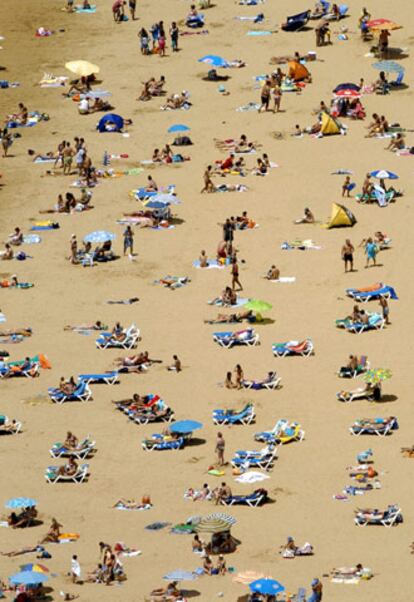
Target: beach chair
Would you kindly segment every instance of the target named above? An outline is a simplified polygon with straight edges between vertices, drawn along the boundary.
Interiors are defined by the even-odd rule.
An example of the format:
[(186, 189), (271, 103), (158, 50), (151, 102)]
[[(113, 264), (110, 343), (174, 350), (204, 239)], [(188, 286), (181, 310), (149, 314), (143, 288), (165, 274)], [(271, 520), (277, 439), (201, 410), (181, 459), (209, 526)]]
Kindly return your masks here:
[(143, 450), (148, 451), (152, 451), (179, 450), (183, 448), (185, 444), (185, 437), (180, 437), (176, 439), (167, 439), (162, 435), (153, 435), (151, 439), (144, 439), (142, 442), (142, 446)]
[(257, 507), (263, 504), (267, 501), (268, 495), (267, 491), (263, 489), (259, 489), (248, 495), (233, 495), (226, 498), (223, 498), (220, 500), (222, 504), (226, 506), (241, 505), (245, 505), (249, 507)]
[(366, 388), (366, 385), (352, 391), (341, 391), (336, 394), (337, 400), (345, 403), (360, 399), (365, 399), (369, 401), (375, 401), (375, 396), (374, 387)]
[(48, 391), (49, 396), (52, 401), (60, 404), (71, 401), (89, 401), (92, 397), (92, 392), (90, 389), (88, 384), (84, 381), (79, 381), (75, 389), (72, 394), (67, 394), (63, 392), (58, 388), (49, 388)]
[(367, 510), (361, 509), (357, 511), (354, 519), (355, 525), (363, 527), (369, 525), (381, 525), (387, 527), (391, 527), (399, 524), (403, 522), (403, 518), (401, 510), (398, 505), (389, 505), (384, 512), (369, 509)]
[(391, 416), (387, 418), (363, 419), (358, 420), (349, 428), (350, 434), (358, 436), (363, 434), (372, 435), (376, 435), (382, 437), (389, 435), (393, 430), (397, 430), (399, 427), (398, 422), (396, 417)]
[(62, 444), (58, 442), (53, 444), (53, 445), (49, 451), (52, 457), (56, 458), (65, 457), (73, 457), (79, 460), (83, 460), (84, 459), (95, 451), (95, 441), (90, 440), (88, 436), (82, 441), (79, 444), (76, 449), (68, 449)]
[(382, 330), (385, 324), (385, 321), (381, 315), (376, 313), (371, 313), (373, 314), (368, 314), (368, 323), (357, 322), (353, 322), (349, 321), (344, 324), (347, 331), (352, 332), (358, 334), (371, 330)]
[(102, 332), (96, 340), (96, 344), (97, 348), (101, 349), (114, 348), (131, 349), (135, 347), (138, 341), (141, 339), (140, 335), (140, 331), (133, 323), (129, 328), (124, 331), (125, 337), (121, 340), (114, 338), (113, 334), (106, 332)]
[(272, 430), (256, 433), (254, 437), (256, 441), (259, 441), (268, 443), (272, 442), (284, 445), (296, 441), (302, 442), (305, 436), (305, 432), (297, 422), (293, 422), (289, 423), (286, 419), (282, 419), (277, 422)]
[(65, 475), (59, 474), (59, 466), (50, 466), (46, 469), (45, 474), (45, 478), (47, 483), (55, 484), (59, 482), (72, 482), (78, 484), (82, 483), (85, 479), (88, 474), (89, 464), (83, 464), (78, 467), (77, 472), (73, 475)]
[(255, 458), (259, 459), (268, 457), (276, 452), (277, 452), (276, 446), (273, 442), (269, 442), (266, 446), (260, 450), (237, 450), (235, 453), (235, 457), (243, 459), (248, 459)]
[(304, 28), (310, 19), (311, 11), (307, 9), (307, 11), (291, 16), (287, 17), (286, 22), (282, 25), (281, 30), (289, 32), (294, 32), (299, 31)]
[(111, 372), (91, 374), (80, 374), (78, 377), (80, 381), (84, 381), (87, 384), (99, 384), (99, 383), (112, 385), (118, 382), (118, 371), (111, 371)]
[(403, 81), (405, 73), (404, 69), (403, 71), (402, 69), (398, 74), (396, 80), (389, 82), (390, 87), (392, 88), (399, 87), (403, 85)]
[(260, 381), (243, 380), (241, 383), (242, 387), (247, 389), (258, 390), (264, 389), (269, 390), (274, 390), (280, 387), (281, 379), (276, 372), (272, 372), (267, 379)]
[(234, 333), (230, 331), (224, 332), (219, 332), (213, 333), (213, 340), (221, 346), (226, 348), (230, 348), (236, 345), (240, 345), (253, 346), (259, 344), (260, 338), (258, 334), (252, 329), (245, 329)]
[(9, 419), (8, 416), (2, 415), (0, 418), (0, 435), (6, 435), (10, 434), (11, 435), (20, 433), (22, 428), (22, 423), (18, 421)]
[(202, 28), (204, 25), (204, 15), (200, 13), (196, 14), (198, 15), (189, 15), (186, 19), (186, 26), (190, 28)]
[(236, 456), (232, 458), (231, 463), (232, 467), (240, 469), (245, 470), (252, 468), (256, 468), (268, 471), (273, 467), (275, 459), (277, 459), (277, 447), (272, 452), (262, 457), (244, 457)]
[(38, 362), (34, 362), (26, 369), (21, 369), (17, 366), (13, 366), (7, 365), (0, 369), (0, 378), (8, 378), (19, 377), (34, 378), (40, 375), (40, 366)]
[(314, 347), (313, 343), (311, 339), (306, 339), (302, 342), (296, 341), (290, 341), (283, 343), (278, 343), (273, 345), (272, 348), (273, 354), (277, 357), (295, 356), (296, 355), (304, 357), (310, 356), (314, 351)]
[(155, 422), (166, 422), (168, 423), (174, 420), (174, 413), (172, 409), (166, 406), (164, 406), (162, 415), (151, 411), (138, 413), (132, 412), (127, 414), (130, 419), (137, 424), (147, 424)]
[(221, 425), (228, 425), (239, 424), (246, 425), (250, 424), (254, 421), (255, 417), (254, 405), (252, 403), (248, 403), (241, 411), (226, 410), (218, 409), (213, 411), (213, 420), (214, 424)]
[(353, 370), (349, 369), (351, 368), (345, 367), (341, 368), (337, 373), (340, 378), (354, 378), (364, 373), (368, 370), (370, 366), (370, 362), (368, 360), (367, 356), (364, 355), (359, 358), (357, 369)]
[(355, 194), (356, 201), (362, 204), (365, 204), (373, 202), (377, 202), (381, 206), (386, 206), (394, 199), (395, 195), (394, 191), (390, 191), (386, 193), (382, 187), (375, 185), (373, 190), (370, 195)]
[(397, 301), (398, 297), (394, 288), (390, 286), (380, 283), (376, 289), (370, 290), (364, 290), (352, 288), (346, 289), (346, 294), (350, 297), (359, 302), (363, 302), (365, 303), (372, 300), (377, 300), (381, 298), (388, 299), (386, 300), (393, 299)]

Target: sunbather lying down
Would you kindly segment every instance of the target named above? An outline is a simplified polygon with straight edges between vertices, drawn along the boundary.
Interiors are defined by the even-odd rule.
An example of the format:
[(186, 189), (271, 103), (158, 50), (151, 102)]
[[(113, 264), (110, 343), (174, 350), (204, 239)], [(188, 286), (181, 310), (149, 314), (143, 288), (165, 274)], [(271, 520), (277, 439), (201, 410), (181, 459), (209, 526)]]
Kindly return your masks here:
[(90, 323), (75, 325), (65, 325), (64, 328), (65, 331), (90, 331), (88, 330), (104, 331), (108, 329), (108, 326), (103, 324), (103, 323), (99, 320), (94, 323)]
[(0, 337), (16, 336), (31, 337), (33, 333), (32, 329), (29, 327), (25, 328), (20, 328), (10, 329), (0, 330)]
[(116, 358), (115, 363), (118, 367), (119, 371), (124, 372), (138, 372), (142, 371), (147, 370), (149, 366), (153, 363), (162, 363), (162, 360), (150, 359), (147, 351), (132, 356), (128, 356), (123, 358)]
[(143, 496), (141, 503), (133, 499), (129, 500), (124, 498), (121, 498), (115, 502), (115, 503), (112, 507), (117, 509), (126, 510), (146, 510), (151, 508), (152, 504), (149, 496)]
[(401, 448), (401, 453), (402, 453), (404, 457), (413, 458), (414, 458), (414, 445), (410, 446), (412, 447), (405, 447)]
[(190, 278), (186, 277), (184, 277), (172, 276), (168, 275), (158, 281), (155, 281), (156, 284), (160, 283), (161, 284), (172, 290), (176, 290), (174, 289), (180, 288), (190, 282), (191, 282)]
[(223, 314), (219, 313), (215, 319), (205, 320), (204, 319), (204, 323), (210, 324), (229, 323), (239, 323), (246, 319), (250, 323), (262, 320), (262, 316), (260, 314), (256, 314), (251, 309), (242, 311), (230, 314)]
[(364, 579), (369, 579), (373, 577), (372, 569), (368, 568), (364, 568), (362, 564), (358, 564), (351, 567), (343, 567), (333, 568), (330, 572), (331, 577), (336, 578), (348, 579), (354, 577), (358, 577)]

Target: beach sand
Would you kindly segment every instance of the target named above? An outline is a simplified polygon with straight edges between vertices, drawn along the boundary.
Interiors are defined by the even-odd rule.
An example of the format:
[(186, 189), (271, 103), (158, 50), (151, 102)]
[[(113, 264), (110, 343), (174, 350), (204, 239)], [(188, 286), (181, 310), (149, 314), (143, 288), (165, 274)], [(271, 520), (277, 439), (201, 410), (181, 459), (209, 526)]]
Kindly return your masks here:
[[(181, 52), (167, 58), (140, 56), (137, 31), (162, 18), (166, 25), (185, 17), (189, 3), (180, 1), (138, 2), (137, 22), (113, 23), (110, 0), (99, 0), (96, 15), (65, 14), (57, 1), (21, 2), (0, 7), (3, 78), (22, 83), (20, 88), (0, 90), (1, 115), (11, 113), (22, 100), (30, 109), (48, 113), (51, 120), (23, 130), (11, 149), (11, 158), (1, 160), (0, 227), (2, 241), (18, 224), (24, 231), (67, 190), (75, 177), (45, 177), (49, 165), (34, 165), (26, 150), (53, 151), (61, 140), (83, 135), (94, 164), (99, 167), (104, 151), (129, 154), (129, 160), (113, 162), (112, 167), (133, 168), (173, 138), (166, 130), (174, 123), (187, 123), (194, 146), (182, 149), (192, 160), (176, 167), (162, 167), (99, 183), (93, 193), (94, 210), (82, 214), (50, 216), (60, 222), (60, 230), (41, 232), (42, 243), (24, 248), (34, 259), (0, 264), (1, 277), (16, 273), (21, 281), (35, 282), (31, 290), (1, 290), (0, 307), (8, 319), (4, 327), (31, 326), (35, 334), (20, 345), (8, 346), (12, 360), (42, 352), (51, 360), (52, 370), (42, 371), (39, 379), (2, 380), (0, 412), (23, 422), (23, 435), (0, 439), (1, 504), (11, 497), (23, 495), (37, 498), (42, 526), (25, 530), (0, 529), (1, 552), (33, 544), (44, 535), (53, 516), (70, 532), (81, 533), (77, 544), (49, 545), (54, 599), (60, 589), (78, 594), (81, 600), (141, 600), (172, 569), (195, 570), (202, 560), (191, 552), (191, 537), (144, 530), (153, 521), (181, 522), (191, 516), (226, 510), (209, 502), (191, 503), (182, 498), (187, 487), (218, 486), (222, 479), (205, 474), (215, 460), (214, 447), (217, 430), (224, 432), (227, 460), (236, 449), (255, 448), (253, 433), (270, 428), (280, 417), (299, 421), (306, 433), (305, 441), (283, 447), (270, 479), (264, 483), (274, 502), (256, 510), (238, 506), (228, 510), (238, 520), (231, 532), (243, 543), (226, 561), (238, 571), (252, 569), (273, 576), (293, 592), (334, 567), (360, 563), (373, 569), (376, 578), (350, 588), (324, 580), (324, 598), (333, 602), (410, 599), (412, 588), (410, 545), (414, 515), (412, 500), (413, 462), (400, 456), (400, 446), (410, 445), (414, 421), (410, 403), (411, 340), (413, 328), (409, 258), (413, 250), (411, 202), (413, 159), (383, 151), (389, 140), (364, 139), (366, 122), (347, 121), (348, 136), (294, 139), (288, 135), (296, 123), (309, 126), (315, 119), (310, 113), (341, 81), (373, 81), (377, 74), (356, 29), (363, 1), (350, 0), (350, 18), (331, 27), (335, 33), (343, 23), (349, 28), (349, 41), (339, 41), (333, 33), (333, 45), (317, 49), (318, 61), (308, 64), (314, 81), (300, 95), (284, 93), (280, 115), (235, 112), (237, 106), (260, 99), (252, 77), (270, 71), (270, 56), (316, 50), (313, 31), (254, 38), (245, 35), (251, 24), (233, 20), (236, 15), (266, 14), (264, 29), (305, 8), (302, 2), (273, 2), (249, 8), (218, 0), (217, 6), (205, 12), (209, 35), (180, 37)], [(229, 270), (196, 270), (191, 265), (203, 248), (214, 258), (224, 219), (247, 210), (261, 228), (236, 234), (244, 296), (270, 301), (272, 325), (257, 325), (261, 346), (224, 350), (213, 343), (211, 333), (222, 328), (202, 323), (217, 312), (206, 303), (231, 282)], [(136, 262), (125, 259), (90, 269), (68, 263), (69, 237), (100, 229), (116, 232), (115, 250), (122, 252), (122, 227), (115, 223), (122, 213), (139, 208), (127, 192), (144, 184), (150, 172), (159, 185), (174, 184), (183, 204), (173, 208), (183, 223), (169, 231), (135, 230)], [(96, 349), (93, 335), (85, 336), (63, 331), (64, 325), (99, 320), (109, 325), (137, 323), (143, 337), (137, 348), (163, 361), (142, 375), (122, 375), (119, 386), (92, 385), (93, 401), (56, 406), (47, 400), (47, 387), (57, 385), (60, 377), (112, 369), (114, 358), (132, 353)], [(60, 89), (42, 89), (36, 85), (45, 71), (66, 76), (64, 62), (80, 58), (101, 65), (102, 87), (111, 91), (116, 113), (133, 119), (129, 138), (94, 131), (99, 115), (78, 116), (76, 104), (62, 96)], [(148, 453), (141, 449), (141, 439), (159, 430), (159, 424), (137, 427), (115, 410), (111, 400), (129, 397), (135, 392), (159, 394), (175, 411), (177, 419), (201, 420), (200, 443), (178, 452)], [(341, 202), (342, 176), (329, 175), (339, 168), (351, 169), (359, 190), (366, 172), (383, 167), (399, 174), (404, 196), (386, 209), (358, 205), (353, 198), (344, 201), (359, 220), (353, 229), (335, 230), (292, 224), (308, 205), (321, 223), (330, 215), (332, 202)], [(232, 138), (243, 134), (262, 143), (261, 150), (280, 166), (265, 177), (228, 177), (225, 182), (247, 184), (249, 192), (201, 195), (202, 175), (207, 164), (226, 156), (214, 147), (213, 138)], [(356, 336), (335, 329), (335, 319), (349, 314), (354, 303), (344, 295), (347, 287), (367, 286), (379, 280), (395, 287), (401, 301), (391, 302), (391, 327)], [(42, 473), (52, 461), (47, 449), (69, 431), (96, 439), (98, 452), (90, 462), (90, 480), (80, 485), (46, 484)], [(373, 367), (389, 367), (394, 378), (383, 386), (385, 393), (395, 395), (395, 402), (338, 404), (334, 393), (357, 382), (342, 381), (334, 374), (351, 353), (367, 354)], [(84, 574), (97, 566), (100, 542), (122, 542), (143, 552), (139, 558), (124, 559), (128, 580), (120, 586), (71, 585), (66, 577), (72, 554), (77, 554)], [(383, 488), (342, 503), (331, 498), (349, 482), (345, 468), (355, 463), (357, 452), (372, 447)], [(379, 254), (379, 267), (365, 270), (363, 249), (357, 249), (354, 274), (344, 274), (339, 250), (348, 236), (355, 245), (379, 229), (393, 238), (392, 249)], [(189, 90), (193, 106), (188, 112), (161, 112), (159, 98), (144, 104), (135, 100), (145, 79), (166, 75), (168, 93)], [(381, 96), (369, 95), (362, 98), (369, 118), (374, 111), (408, 128), (412, 127), (412, 89)], [(282, 390), (267, 392), (229, 391), (217, 385), (240, 362), (248, 378), (259, 378), (274, 369), (282, 376)], [(390, 502), (401, 505), (405, 523), (395, 528), (356, 528), (352, 517), (355, 507), (385, 508)], [(374, 17), (388, 17), (405, 26), (390, 38), (396, 46), (409, 47), (412, 12), (408, 2), (379, 0), (368, 7)], [(246, 68), (229, 70), (228, 96), (220, 95), (217, 84), (200, 80), (209, 68), (196, 60), (209, 52), (247, 61)], [(353, 438), (347, 429), (356, 418), (397, 415), (401, 429), (387, 438)], [(220, 591), (228, 602), (248, 592), (227, 577), (204, 577), (186, 586), (200, 592), (200, 600), (214, 600)], [(244, 427), (215, 427), (210, 419), (213, 408), (240, 407), (247, 401), (255, 402), (256, 424)], [(312, 337), (316, 352), (314, 357), (274, 359), (271, 343)], [(314, 544), (314, 557), (283, 560), (277, 550), (289, 535)], [(147, 493), (155, 506), (149, 512), (118, 512), (110, 507), (120, 497), (139, 499)], [(192, 278), (188, 286), (172, 292), (152, 283), (168, 273)], [(281, 243), (297, 238), (312, 239), (323, 248), (313, 251), (281, 251)], [(277, 285), (260, 278), (274, 262), (284, 275), (296, 276), (295, 284)], [(35, 555), (0, 559), (0, 577), (5, 579)], [(250, 492), (254, 487), (235, 483), (228, 465), (224, 479), (235, 493)], [(179, 375), (165, 370), (175, 352), (185, 367)], [(107, 305), (106, 300), (139, 296), (139, 303), (128, 306)], [(35, 38), (35, 29), (41, 26), (57, 31), (49, 38)], [(283, 140), (274, 139), (274, 131), (286, 133)], [(252, 167), (259, 154), (245, 158)]]

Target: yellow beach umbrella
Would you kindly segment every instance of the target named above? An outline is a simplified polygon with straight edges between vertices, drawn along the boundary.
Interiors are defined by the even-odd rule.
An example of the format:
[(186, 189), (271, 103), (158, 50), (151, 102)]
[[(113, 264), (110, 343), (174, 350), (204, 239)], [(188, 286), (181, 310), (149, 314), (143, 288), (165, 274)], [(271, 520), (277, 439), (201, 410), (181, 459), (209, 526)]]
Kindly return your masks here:
[(65, 66), (66, 69), (79, 76), (87, 76), (92, 74), (99, 73), (100, 69), (98, 66), (91, 63), (87, 61), (81, 60), (71, 61), (66, 63)]

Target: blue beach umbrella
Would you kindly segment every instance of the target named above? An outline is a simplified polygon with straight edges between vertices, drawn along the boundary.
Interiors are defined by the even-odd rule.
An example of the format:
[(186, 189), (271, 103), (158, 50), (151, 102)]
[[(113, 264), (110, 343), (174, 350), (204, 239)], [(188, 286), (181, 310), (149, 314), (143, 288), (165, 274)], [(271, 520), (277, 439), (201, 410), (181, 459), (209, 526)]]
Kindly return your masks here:
[(167, 204), (171, 204), (176, 205), (181, 204), (182, 201), (177, 197), (174, 195), (166, 193), (158, 193), (150, 198), (153, 201), (163, 202)]
[(203, 425), (197, 421), (189, 420), (184, 420), (173, 423), (168, 429), (172, 432), (183, 434), (187, 434), (191, 433), (196, 430), (200, 429)]
[(250, 584), (249, 587), (252, 592), (256, 592), (267, 595), (275, 595), (284, 591), (285, 587), (276, 580), (267, 578), (263, 578), (255, 581)]
[(168, 130), (167, 129), (168, 133), (173, 133), (190, 131), (191, 128), (183, 124), (176, 124), (174, 125), (172, 125)]
[(390, 179), (392, 180), (399, 179), (399, 176), (393, 172), (391, 172), (387, 170), (375, 170), (370, 173), (371, 176), (376, 178), (379, 179)]
[(372, 64), (372, 67), (380, 71), (383, 71), (389, 73), (393, 72), (396, 73), (404, 72), (404, 67), (394, 61), (381, 61), (376, 63)]
[(37, 505), (37, 501), (33, 499), (24, 497), (16, 497), (18, 498), (13, 498), (7, 501), (5, 505), (5, 507), (11, 509), (28, 508), (33, 507)]
[(40, 572), (30, 571), (21, 571), (9, 577), (10, 582), (14, 585), (35, 585), (40, 584), (47, 581), (50, 578), (45, 574)]
[(224, 67), (222, 68), (228, 67), (228, 63), (226, 60), (219, 56), (215, 55), (207, 55), (197, 60), (200, 62), (208, 64), (214, 67)]
[(170, 205), (170, 203), (165, 201), (157, 201), (152, 198), (152, 199), (143, 203), (146, 208), (155, 209), (164, 209)]
[(179, 569), (166, 574), (163, 578), (164, 580), (173, 581), (192, 581), (197, 579), (197, 575), (193, 573), (183, 570)]
[(112, 241), (116, 238), (116, 234), (106, 231), (101, 230), (99, 231), (95, 231), (88, 234), (84, 237), (84, 241), (92, 243), (92, 244), (97, 243), (103, 243), (108, 241)]

